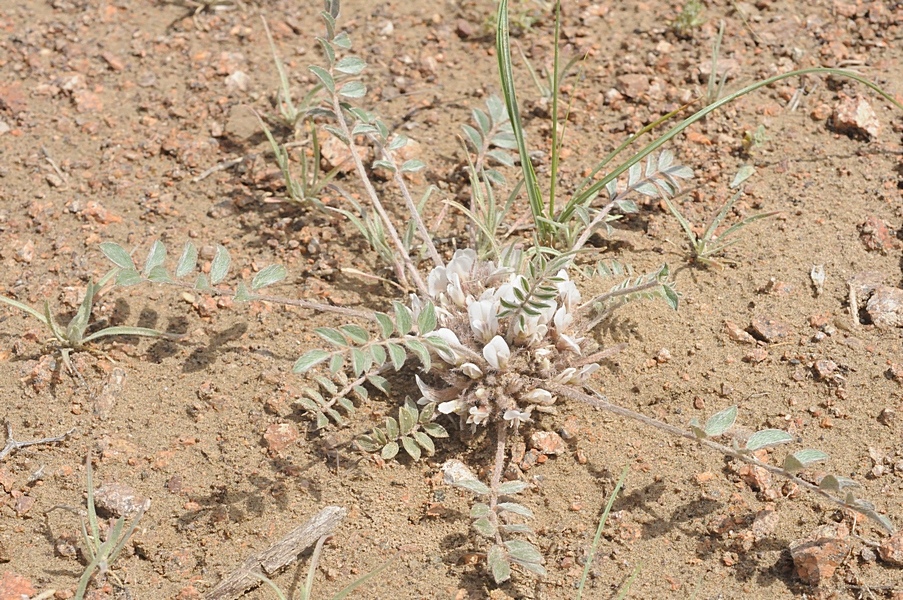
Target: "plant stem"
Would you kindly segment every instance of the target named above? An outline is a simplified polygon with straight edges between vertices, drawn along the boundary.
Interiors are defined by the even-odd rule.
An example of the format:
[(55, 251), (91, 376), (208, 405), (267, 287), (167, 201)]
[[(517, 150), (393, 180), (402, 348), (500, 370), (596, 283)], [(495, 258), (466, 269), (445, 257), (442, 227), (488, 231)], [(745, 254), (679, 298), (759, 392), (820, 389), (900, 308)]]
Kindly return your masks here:
[(663, 422), (623, 407), (610, 403), (599, 397), (591, 396), (566, 385), (557, 384), (546, 381), (536, 380), (536, 385), (541, 386), (553, 393), (573, 399), (666, 432), (678, 437), (682, 437), (693, 441), (750, 465), (761, 468), (772, 474), (788, 480), (812, 493), (816, 494), (842, 507), (868, 516), (861, 507), (851, 504), (813, 484), (779, 467), (762, 462), (750, 454), (744, 453), (706, 438), (699, 438), (692, 432)]
[(491, 491), (490, 496), (490, 515), (494, 522), (496, 535), (496, 542), (499, 546), (503, 543), (498, 522), (498, 515), (496, 510), (499, 496), (498, 490), (500, 485), (505, 463), (505, 452), (507, 440), (507, 423), (503, 420), (499, 420), (496, 424), (496, 447), (495, 460), (490, 487)]

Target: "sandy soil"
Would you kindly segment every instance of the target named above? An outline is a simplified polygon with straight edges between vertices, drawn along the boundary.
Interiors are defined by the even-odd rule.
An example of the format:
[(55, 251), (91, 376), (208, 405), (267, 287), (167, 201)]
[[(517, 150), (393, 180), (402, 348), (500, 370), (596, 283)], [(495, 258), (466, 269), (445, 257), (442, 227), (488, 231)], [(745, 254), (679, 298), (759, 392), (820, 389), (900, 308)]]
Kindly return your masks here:
[[(497, 590), (480, 559), (481, 542), (469, 529), (469, 497), (443, 484), (437, 466), (454, 457), (485, 473), (493, 454), (485, 443), (452, 440), (424, 462), (375, 462), (348, 442), (394, 410), (400, 399), (375, 396), (361, 405), (347, 428), (319, 430), (294, 402), (305, 380), (291, 373), (292, 361), (315, 344), (314, 326), (342, 324), (333, 317), (267, 304), (244, 305), (165, 287), (116, 288), (97, 303), (95, 318), (189, 334), (181, 343), (124, 338), (72, 356), (85, 384), (66, 373), (36, 320), (5, 306), (0, 314), (0, 399), (17, 440), (72, 433), (62, 442), (17, 450), (0, 462), (0, 566), (7, 588), (70, 598), (85, 565), (76, 514), (85, 504), (85, 456), (93, 454), (95, 484), (123, 483), (153, 502), (128, 548), (94, 598), (199, 598), (246, 557), (274, 542), (329, 504), (349, 511), (326, 549), (314, 588), (321, 599), (397, 555), (388, 572), (353, 598), (572, 598), (602, 508), (622, 467), (630, 471), (592, 567), (585, 598), (610, 598), (637, 566), (630, 598), (902, 598), (901, 568), (878, 559), (869, 543), (883, 539), (878, 527), (860, 520), (835, 573), (817, 589), (798, 578), (788, 546), (825, 523), (854, 521), (823, 501), (747, 474), (715, 455), (581, 405), (568, 405), (537, 427), (567, 434), (567, 451), (525, 472), (535, 488), (525, 496), (550, 573), (542, 580), (521, 572)], [(214, 244), (227, 246), (235, 262), (231, 284), (272, 262), (286, 265), (291, 277), (275, 293), (357, 307), (384, 308), (395, 292), (342, 270), (377, 268), (376, 260), (349, 224), (284, 203), (275, 165), (249, 107), (270, 115), (278, 80), (259, 15), (265, 14), (298, 95), (313, 83), (305, 66), (319, 61), (317, 2), (247, 2), (233, 7), (94, 0), (28, 0), (0, 5), (0, 293), (71, 315), (88, 283), (107, 271), (98, 243), (112, 240), (143, 255), (157, 238), (173, 253), (192, 238), (209, 262)], [(758, 168), (731, 217), (778, 210), (778, 217), (752, 225), (726, 253), (723, 270), (688, 265), (680, 228), (659, 202), (649, 202), (599, 244), (599, 254), (644, 269), (671, 263), (684, 302), (676, 313), (660, 302), (627, 306), (600, 333), (605, 344), (627, 343), (596, 382), (612, 401), (681, 426), (736, 403), (744, 427), (782, 427), (833, 457), (825, 468), (861, 482), (861, 495), (903, 524), (903, 373), (899, 327), (876, 327), (865, 312), (850, 316), (848, 279), (867, 271), (891, 287), (901, 286), (901, 114), (864, 88), (839, 80), (814, 77), (786, 82), (735, 103), (678, 138), (670, 148), (696, 172), (695, 189), (678, 203), (691, 221), (702, 224), (729, 195), (728, 184), (742, 163)], [(703, 23), (678, 36), (671, 26), (681, 2), (566, 2), (563, 31), (565, 56), (589, 52), (581, 78), (566, 82), (571, 111), (564, 167), (565, 188), (628, 134), (705, 92), (712, 42), (723, 19), (722, 58), (729, 90), (781, 71), (812, 66), (853, 66), (900, 98), (903, 93), (903, 5), (891, 2), (708, 1)], [(489, 2), (349, 2), (340, 21), (367, 62), (368, 106), (418, 142), (427, 169), (414, 186), (438, 185), (438, 198), (466, 197), (459, 127), (497, 88)], [(526, 2), (513, 5), (514, 14), (540, 17), (515, 38), (536, 67), (551, 62), (551, 18)], [(830, 115), (844, 99), (860, 93), (877, 113), (878, 134), (837, 132)], [(538, 144), (549, 136), (538, 93), (519, 57), (516, 63), (530, 137)], [(752, 344), (731, 339), (729, 322), (746, 331), (759, 319), (774, 319), (782, 335)], [(464, 217), (448, 213), (437, 230), (444, 240), (463, 234)], [(285, 589), (297, 590), (306, 558), (275, 579)], [(300, 434), (283, 447), (263, 435), (280, 423)], [(809, 279), (813, 265), (823, 265), (827, 279), (820, 294)], [(752, 525), (762, 510), (774, 510), (778, 518), (761, 532)], [(746, 149), (743, 137), (762, 125), (766, 138)], [(242, 156), (244, 160), (200, 178), (211, 167)], [(274, 598), (264, 587), (245, 597)]]

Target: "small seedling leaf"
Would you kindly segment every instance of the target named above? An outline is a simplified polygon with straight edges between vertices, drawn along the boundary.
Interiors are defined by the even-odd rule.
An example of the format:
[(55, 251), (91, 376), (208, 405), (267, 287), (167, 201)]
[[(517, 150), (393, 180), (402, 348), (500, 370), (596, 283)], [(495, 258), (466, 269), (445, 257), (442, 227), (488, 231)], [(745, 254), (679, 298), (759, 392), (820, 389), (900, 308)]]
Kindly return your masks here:
[(401, 165), (400, 170), (403, 173), (413, 173), (422, 170), (426, 166), (424, 162), (418, 159), (411, 159), (406, 161)]
[(196, 268), (198, 253), (197, 249), (191, 241), (188, 241), (184, 246), (176, 267), (175, 274), (175, 278), (181, 278), (187, 275)]
[(355, 56), (349, 56), (341, 59), (336, 63), (335, 68), (339, 72), (350, 75), (357, 75), (365, 69), (367, 65), (365, 61), (359, 57)]
[(731, 427), (735, 422), (737, 414), (737, 406), (732, 406), (717, 413), (708, 419), (703, 430), (707, 436), (716, 437), (721, 435)]
[(428, 301), (422, 308), (417, 319), (417, 327), (420, 334), (423, 335), (430, 333), (436, 328), (437, 322), (437, 316), (433, 303)]
[(484, 517), (476, 520), (473, 524), (474, 529), (483, 536), (491, 539), (495, 538), (496, 528), (489, 519)]
[(143, 280), (139, 272), (135, 268), (125, 269), (117, 273), (116, 284), (120, 286), (129, 286), (141, 283)]
[(459, 487), (470, 491), (478, 495), (488, 495), (490, 492), (490, 488), (483, 483), (475, 479), (466, 478), (449, 484), (455, 487)]
[(283, 265), (269, 265), (256, 274), (251, 283), (251, 289), (255, 291), (274, 284), (285, 279), (287, 275), (287, 271)]
[(361, 81), (351, 81), (344, 84), (338, 91), (339, 95), (349, 98), (362, 98), (366, 93), (366, 87)]
[(487, 557), (487, 562), (492, 572), (495, 583), (500, 584), (510, 579), (511, 573), (511, 568), (505, 551), (501, 546), (495, 545), (490, 548)]
[(500, 495), (511, 495), (519, 493), (528, 488), (528, 484), (521, 481), (510, 481), (508, 482), (502, 483), (499, 487), (498, 491)]
[(247, 302), (252, 301), (253, 297), (244, 282), (239, 282), (236, 288), (233, 298), (234, 302)]
[(794, 441), (794, 437), (786, 431), (775, 429), (765, 429), (755, 433), (747, 440), (745, 448), (748, 451), (755, 451), (759, 449), (770, 447)]
[(391, 441), (382, 448), (381, 457), (385, 460), (389, 460), (393, 458), (398, 454), (399, 450), (399, 446), (395, 441)]
[(482, 518), (487, 517), (491, 514), (491, 510), (489, 506), (483, 503), (477, 502), (472, 507), (470, 513), (470, 517), (474, 519)]
[(153, 267), (147, 275), (147, 279), (152, 282), (157, 283), (167, 283), (172, 282), (172, 278), (171, 278), (163, 265), (158, 265)]
[(525, 517), (532, 518), (533, 514), (530, 509), (518, 503), (502, 502), (497, 505), (498, 509), (520, 515)]
[(839, 492), (843, 489), (849, 487), (859, 487), (859, 484), (850, 478), (828, 474), (818, 484), (820, 489), (831, 492)]
[(104, 242), (100, 244), (100, 250), (109, 260), (122, 269), (127, 270), (137, 270), (128, 252), (118, 244), (111, 242)]
[(400, 439), (404, 448), (407, 453), (412, 459), (416, 461), (420, 460), (421, 456), (421, 449), (411, 437), (405, 436)]
[(436, 423), (423, 423), (422, 427), (426, 433), (430, 436), (434, 438), (445, 438), (449, 437), (447, 430), (442, 426)]
[(155, 240), (147, 256), (144, 267), (142, 272), (144, 276), (149, 276), (150, 272), (156, 267), (164, 263), (166, 256), (166, 248), (159, 240)]
[(224, 280), (227, 274), (231, 264), (231, 258), (226, 248), (221, 245), (216, 245), (216, 251), (210, 269), (210, 281), (212, 285), (216, 285)]
[(349, 35), (345, 32), (340, 32), (342, 33), (337, 34), (333, 40), (333, 44), (338, 47), (347, 50), (351, 48), (351, 40)]
[(334, 93), (335, 87), (335, 83), (333, 77), (324, 68), (312, 64), (309, 69), (320, 81), (329, 93)]
[(741, 185), (755, 173), (755, 167), (751, 165), (742, 165), (729, 186), (732, 189), (736, 189)]
[(435, 452), (435, 445), (431, 438), (428, 435), (421, 431), (415, 431), (412, 435), (415, 440), (429, 455), (433, 455)]
[(379, 451), (382, 445), (372, 436), (368, 435), (360, 435), (356, 440), (357, 444), (363, 451), (368, 452), (374, 452)]
[(533, 563), (542, 564), (544, 561), (540, 552), (530, 543), (523, 540), (509, 540), (504, 543), (512, 559), (525, 563)]
[(407, 145), (409, 141), (409, 138), (405, 136), (400, 134), (395, 134), (386, 147), (387, 150), (391, 151), (395, 151), (400, 149)]
[(791, 473), (797, 472), (805, 468), (814, 463), (824, 461), (829, 459), (829, 455), (819, 450), (813, 449), (804, 449), (786, 457), (784, 463), (784, 470)]
[(409, 435), (417, 422), (416, 408), (413, 412), (410, 407), (406, 406), (399, 407), (399, 427), (401, 435)]

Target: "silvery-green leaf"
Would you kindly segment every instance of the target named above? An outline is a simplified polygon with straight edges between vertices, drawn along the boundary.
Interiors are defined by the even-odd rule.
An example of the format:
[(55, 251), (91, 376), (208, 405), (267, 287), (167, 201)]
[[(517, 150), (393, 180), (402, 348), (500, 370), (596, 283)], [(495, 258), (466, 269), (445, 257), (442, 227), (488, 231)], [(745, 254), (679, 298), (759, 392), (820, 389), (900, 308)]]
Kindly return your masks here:
[(523, 523), (507, 523), (500, 526), (501, 530), (507, 533), (521, 533), (530, 534), (534, 533), (532, 529), (527, 525)]
[(374, 428), (372, 433), (374, 438), (382, 445), (387, 444), (389, 440), (385, 432), (378, 428)]
[(393, 458), (398, 454), (399, 450), (399, 446), (395, 441), (391, 441), (383, 447), (381, 453), (381, 457), (385, 460), (389, 460)]
[(189, 240), (184, 246), (176, 267), (175, 274), (176, 278), (181, 278), (187, 275), (195, 269), (198, 257), (198, 251), (194, 244)]
[(111, 242), (104, 242), (100, 244), (100, 249), (106, 258), (122, 269), (129, 270), (137, 270), (128, 252), (118, 244)]
[(366, 452), (375, 452), (379, 450), (383, 446), (380, 444), (372, 436), (366, 435), (362, 435), (356, 438), (356, 442), (361, 449)]
[(525, 517), (532, 518), (534, 514), (528, 508), (520, 504), (508, 502), (502, 502), (497, 505), (498, 509), (504, 511), (514, 513)]
[(542, 564), (534, 562), (521, 561), (511, 557), (512, 562), (514, 562), (526, 570), (532, 572), (537, 575), (541, 576), (545, 576), (547, 573), (545, 569)]
[(147, 274), (147, 279), (152, 282), (159, 283), (168, 283), (173, 281), (163, 265), (155, 265)]
[(838, 492), (847, 487), (859, 487), (859, 484), (850, 478), (828, 474), (819, 483), (819, 489), (831, 492)]
[(129, 286), (141, 283), (143, 280), (140, 274), (137, 270), (132, 268), (133, 269), (125, 269), (116, 274), (116, 284), (120, 286)]
[(433, 455), (435, 452), (435, 446), (433, 440), (426, 434), (421, 431), (415, 431), (412, 435), (415, 440), (429, 455)]
[(403, 335), (409, 333), (413, 326), (413, 314), (410, 309), (401, 303), (393, 300), (393, 307), (395, 315), (395, 321), (399, 334)]
[(397, 372), (403, 366), (407, 356), (406, 350), (400, 346), (394, 343), (390, 343), (385, 345), (387, 349), (394, 368)]
[(369, 340), (369, 333), (363, 328), (356, 325), (344, 325), (339, 328), (343, 332), (354, 342), (358, 344), (366, 344)]
[(319, 410), (319, 406), (316, 402), (309, 398), (301, 396), (303, 397), (298, 398), (296, 402), (302, 406), (305, 409), (312, 412), (315, 412)]
[(329, 358), (330, 354), (328, 352), (321, 350), (315, 349), (307, 352), (303, 355), (294, 363), (293, 372), (298, 373), (304, 373), (313, 367)]
[(391, 319), (387, 314), (380, 312), (375, 312), (374, 316), (379, 325), (382, 337), (387, 338), (391, 336), (394, 330), (395, 326)]
[(358, 348), (352, 348), (350, 354), (352, 369), (353, 372), (356, 377), (361, 375), (364, 371), (368, 370), (371, 363), (369, 356)]
[(487, 562), (492, 572), (495, 583), (500, 584), (510, 579), (511, 573), (511, 568), (507, 558), (507, 554), (501, 546), (495, 545), (490, 548), (487, 554)]
[(366, 93), (366, 87), (361, 81), (350, 81), (341, 86), (338, 92), (340, 96), (350, 98), (362, 98)]
[(388, 144), (386, 148), (390, 151), (395, 151), (400, 149), (407, 145), (410, 139), (401, 134), (395, 134)]
[(336, 127), (331, 125), (324, 125), (323, 128), (338, 139), (347, 146), (350, 145), (350, 141), (345, 135), (343, 131)]
[(252, 280), (251, 285), (251, 290), (258, 290), (281, 281), (287, 277), (287, 271), (283, 265), (274, 264), (266, 267), (257, 273)]
[(505, 166), (511, 167), (515, 166), (515, 160), (514, 156), (510, 153), (506, 151), (497, 149), (487, 152), (487, 157), (491, 158), (497, 162)]
[(521, 481), (509, 481), (501, 484), (498, 491), (500, 495), (511, 495), (519, 493), (528, 488), (528, 483)]
[(369, 352), (372, 359), (375, 364), (381, 367), (385, 362), (387, 357), (385, 348), (379, 345), (374, 345), (369, 348)]
[(509, 540), (503, 543), (508, 551), (511, 559), (517, 560), (519, 562), (540, 564), (544, 562), (543, 556), (539, 552), (532, 544), (523, 540)]
[(402, 173), (409, 172), (413, 173), (422, 170), (426, 166), (424, 162), (418, 159), (411, 159), (406, 161), (401, 165), (400, 170)]
[(786, 457), (784, 463), (784, 470), (791, 473), (794, 473), (803, 469), (814, 463), (830, 459), (829, 455), (819, 450), (813, 449), (804, 449)]
[(412, 459), (416, 461), (421, 458), (421, 449), (412, 438), (405, 436), (400, 439), (404, 448), (407, 453)]
[(331, 358), (329, 364), (329, 369), (331, 373), (336, 374), (341, 370), (344, 363), (344, 359), (341, 353), (335, 353)]
[(385, 427), (386, 433), (390, 439), (395, 439), (399, 437), (400, 433), (399, 425), (397, 421), (392, 417), (385, 417)]
[(405, 406), (399, 407), (399, 427), (401, 435), (408, 435), (412, 430), (417, 421), (416, 413), (412, 413), (409, 407)]
[(166, 248), (159, 240), (155, 240), (147, 256), (144, 267), (142, 272), (144, 276), (148, 276), (152, 269), (164, 263), (166, 255)]
[(338, 47), (347, 50), (351, 48), (351, 40), (349, 35), (345, 32), (341, 32), (335, 36), (333, 40), (333, 44)]
[(732, 406), (717, 413), (708, 419), (705, 425), (704, 430), (705, 434), (712, 437), (716, 437), (721, 435), (733, 426), (736, 420), (737, 412), (737, 406)]
[(353, 128), (351, 133), (354, 136), (378, 133), (378, 129), (374, 126), (369, 124), (363, 123), (357, 123)]
[(211, 287), (207, 277), (204, 273), (200, 273), (194, 283), (194, 289), (201, 291), (206, 291), (211, 289)]
[(371, 167), (375, 169), (377, 168), (381, 168), (385, 169), (390, 172), (395, 173), (395, 167), (392, 162), (384, 159), (373, 160)]
[(414, 354), (418, 357), (423, 367), (424, 372), (429, 372), (431, 365), (431, 360), (429, 352), (424, 344), (418, 340), (414, 339), (405, 339), (405, 346)]
[(330, 73), (321, 67), (314, 65), (307, 67), (320, 81), (327, 90), (331, 93), (333, 93), (335, 89), (335, 83), (333, 78)]
[(495, 538), (496, 528), (489, 519), (484, 517), (476, 520), (473, 524), (474, 529), (483, 536), (491, 539)]
[(436, 423), (423, 423), (422, 427), (426, 433), (430, 436), (434, 438), (445, 438), (450, 437), (446, 429), (442, 426)]
[(490, 119), (482, 110), (474, 108), (472, 111), (472, 117), (477, 124), (480, 129), (485, 133), (489, 132), (491, 128), (491, 124)]
[(470, 513), (470, 518), (476, 519), (480, 518), (487, 517), (491, 514), (491, 510), (489, 506), (484, 503), (476, 502), (472, 507)]
[(426, 424), (431, 422), (435, 414), (436, 404), (435, 402), (429, 402), (422, 406), (420, 411), (420, 415), (418, 421), (422, 424)]
[(338, 330), (325, 327), (315, 328), (314, 332), (319, 336), (328, 342), (336, 346), (344, 348), (349, 346), (348, 342), (344, 336)]
[(745, 448), (748, 451), (752, 451), (794, 441), (794, 437), (785, 431), (777, 429), (765, 429), (755, 433), (747, 440)]
[(436, 328), (437, 322), (437, 318), (435, 308), (431, 301), (427, 301), (422, 308), (417, 319), (417, 327), (420, 334), (424, 335), (431, 332)]
[(330, 423), (329, 420), (323, 412), (316, 411), (316, 424), (315, 428), (318, 430), (328, 427)]
[(753, 165), (742, 165), (729, 186), (732, 190), (737, 188), (754, 174), (756, 169)]
[(215, 254), (210, 269), (210, 280), (211, 284), (215, 285), (221, 282), (227, 275), (231, 262), (231, 258), (226, 248), (217, 244)]
[(357, 75), (365, 69), (367, 65), (364, 60), (356, 56), (349, 56), (341, 59), (336, 63), (335, 68), (339, 72), (350, 75)]
[(250, 302), (253, 298), (249, 291), (247, 287), (243, 282), (239, 282), (236, 288), (233, 298), (234, 302)]
[(348, 413), (350, 414), (354, 412), (354, 407), (353, 403), (349, 398), (345, 397), (341, 397), (337, 399), (338, 405)]
[(490, 492), (490, 488), (481, 482), (475, 479), (462, 479), (462, 480), (450, 483), (450, 485), (468, 490), (479, 495), (488, 495)]
[(465, 124), (462, 128), (468, 140), (473, 146), (476, 151), (480, 150), (482, 146), (482, 137), (476, 129), (469, 125)]

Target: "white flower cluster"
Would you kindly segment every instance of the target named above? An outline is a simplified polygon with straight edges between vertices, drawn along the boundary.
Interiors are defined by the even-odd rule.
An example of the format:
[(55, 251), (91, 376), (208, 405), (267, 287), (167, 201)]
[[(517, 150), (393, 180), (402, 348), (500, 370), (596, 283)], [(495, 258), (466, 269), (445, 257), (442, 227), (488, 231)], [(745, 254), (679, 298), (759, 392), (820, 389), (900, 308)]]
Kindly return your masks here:
[[(532, 411), (554, 412), (555, 395), (540, 386), (543, 381), (565, 384), (581, 383), (600, 367), (597, 363), (583, 364), (580, 368), (569, 366), (582, 354), (585, 339), (576, 334), (575, 312), (580, 303), (580, 292), (565, 270), (560, 270), (553, 279), (557, 294), (534, 302), (530, 311), (511, 309), (523, 303), (528, 283), (524, 276), (490, 262), (479, 261), (475, 251), (457, 250), (447, 266), (434, 268), (428, 278), (429, 295), (436, 308), (441, 329), (435, 331), (449, 346), (451, 352), (440, 353), (440, 358), (451, 366), (442, 375), (449, 387), (437, 389), (417, 379), (422, 395), (421, 404), (436, 402), (438, 411), (445, 414), (457, 414), (475, 427), (502, 418), (513, 427), (532, 420)], [(412, 296), (412, 310), (417, 314), (424, 303), (420, 298)]]

